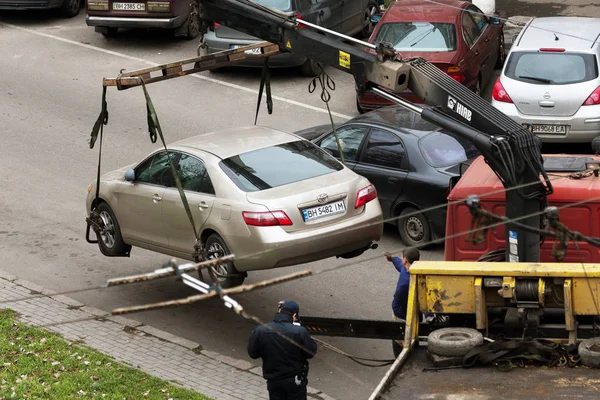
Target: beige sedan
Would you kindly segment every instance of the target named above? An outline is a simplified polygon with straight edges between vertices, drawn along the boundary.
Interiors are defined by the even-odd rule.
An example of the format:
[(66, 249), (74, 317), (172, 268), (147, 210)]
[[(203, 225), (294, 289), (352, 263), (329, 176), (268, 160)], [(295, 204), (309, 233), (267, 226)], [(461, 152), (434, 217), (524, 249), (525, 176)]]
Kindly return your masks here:
[[(360, 255), (381, 239), (383, 228), (382, 211), (374, 188), (367, 179), (357, 174), (311, 143), (293, 134), (258, 126), (252, 126), (205, 134), (173, 143), (169, 149), (187, 198), (195, 225), (209, 258), (233, 253), (236, 261), (212, 271), (224, 287), (240, 285), (249, 271), (294, 265), (336, 256), (348, 258)], [(101, 229), (96, 232), (100, 249), (106, 256), (128, 256), (132, 246), (138, 247), (189, 260), (193, 259), (195, 235), (174, 181), (167, 152), (160, 148), (139, 163), (102, 175), (98, 199), (94, 183), (88, 189), (87, 212), (96, 211)]]

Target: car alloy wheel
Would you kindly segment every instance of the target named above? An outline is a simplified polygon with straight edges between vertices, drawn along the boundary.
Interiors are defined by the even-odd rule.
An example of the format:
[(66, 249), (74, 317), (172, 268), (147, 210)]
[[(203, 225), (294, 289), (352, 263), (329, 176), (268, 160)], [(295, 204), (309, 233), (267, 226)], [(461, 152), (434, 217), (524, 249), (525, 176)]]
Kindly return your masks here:
[(189, 15), (188, 20), (188, 27), (187, 38), (192, 39), (196, 38), (200, 32), (200, 26), (201, 24), (199, 16), (198, 4), (196, 1), (192, 4), (192, 8)]
[[(212, 274), (217, 281), (221, 284), (225, 282), (227, 278), (228, 272), (227, 267), (222, 264), (210, 268)], [(217, 242), (213, 242), (206, 251), (208, 255), (208, 259), (213, 259), (223, 257), (225, 256), (225, 249)]]
[(115, 227), (114, 222), (110, 214), (106, 211), (102, 211), (99, 215), (103, 225), (103, 229), (100, 233), (101, 240), (105, 245), (108, 248), (112, 249), (115, 245), (116, 241), (115, 234)]
[(425, 234), (425, 230), (423, 224), (419, 218), (415, 216), (411, 216), (406, 220), (405, 225), (406, 232), (411, 239), (415, 242), (420, 242), (423, 238)]
[(370, 0), (365, 11), (365, 15), (363, 23), (363, 28), (360, 35), (364, 38), (369, 38), (372, 33), (374, 29), (374, 25), (372, 21), (372, 17), (377, 14), (378, 10), (377, 4), (374, 0)]

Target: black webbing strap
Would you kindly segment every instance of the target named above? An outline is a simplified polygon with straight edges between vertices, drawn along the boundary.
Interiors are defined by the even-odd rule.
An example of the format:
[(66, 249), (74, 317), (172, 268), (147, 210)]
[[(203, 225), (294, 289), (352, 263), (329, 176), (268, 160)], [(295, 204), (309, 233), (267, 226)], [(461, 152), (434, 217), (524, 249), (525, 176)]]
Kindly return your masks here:
[(99, 135), (100, 136), (99, 153), (97, 172), (96, 183), (96, 189), (95, 198), (96, 200), (99, 196), (100, 176), (101, 172), (102, 143), (103, 139), (103, 126), (108, 124), (108, 115), (106, 97), (106, 91), (107, 89), (105, 85), (103, 88), (102, 99), (101, 111), (98, 118), (95, 123), (92, 129), (89, 145), (92, 150)]
[(175, 168), (171, 153), (168, 150), (166, 144), (158, 118), (151, 99), (144, 83), (141, 79), (141, 85), (143, 89), (146, 101), (147, 111), (147, 119), (150, 138), (153, 144), (156, 142), (158, 136), (160, 136), (161, 141), (165, 150), (167, 153), (169, 160), (171, 171), (175, 180), (175, 183), (179, 193), (196, 238), (195, 257), (197, 260), (199, 256), (198, 251), (198, 245), (200, 242), (199, 232), (196, 230), (194, 220), (176, 168)]
[(262, 99), (263, 90), (266, 90), (267, 106), (269, 116), (273, 111), (273, 104), (271, 92), (270, 77), (270, 72), (268, 62), (270, 57), (266, 57), (263, 65), (257, 103), (257, 107), (256, 111), (254, 124), (256, 125), (259, 112), (260, 108), (260, 104)]

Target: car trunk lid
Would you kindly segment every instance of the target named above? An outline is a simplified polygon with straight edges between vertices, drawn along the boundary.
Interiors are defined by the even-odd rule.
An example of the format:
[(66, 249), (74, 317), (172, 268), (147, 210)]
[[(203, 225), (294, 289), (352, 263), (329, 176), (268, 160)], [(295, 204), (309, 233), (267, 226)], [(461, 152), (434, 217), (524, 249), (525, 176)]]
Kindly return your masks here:
[(337, 223), (363, 213), (363, 207), (355, 208), (356, 196), (359, 190), (369, 185), (367, 180), (353, 173), (346, 168), (341, 171), (285, 185), (269, 189), (247, 193), (248, 202), (265, 206), (270, 211), (284, 211), (292, 222), (292, 225), (284, 225), (280, 227), (287, 232), (293, 232), (312, 229)]
[(538, 51), (520, 51), (512, 54), (508, 62), (501, 80), (502, 85), (519, 111), (525, 115), (531, 115), (555, 117), (566, 117), (573, 116), (599, 84), (597, 62), (596, 57), (592, 54), (567, 52), (563, 49), (545, 48)]

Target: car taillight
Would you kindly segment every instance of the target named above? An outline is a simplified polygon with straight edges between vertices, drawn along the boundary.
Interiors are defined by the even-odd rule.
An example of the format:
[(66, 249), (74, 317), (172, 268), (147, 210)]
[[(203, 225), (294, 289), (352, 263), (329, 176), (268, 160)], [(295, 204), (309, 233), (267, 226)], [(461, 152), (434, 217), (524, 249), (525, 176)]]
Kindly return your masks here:
[(465, 77), (460, 67), (456, 66), (449, 66), (446, 72), (451, 77), (455, 80), (461, 83), (465, 80)]
[[(296, 12), (296, 18), (301, 20), (303, 19), (300, 13)], [(301, 28), (306, 28), (306, 25), (299, 23), (298, 22), (298, 27)]]
[(583, 106), (595, 105), (599, 105), (600, 103), (600, 87), (597, 87), (592, 93), (586, 100), (583, 104)]
[(513, 103), (513, 102), (501, 83), (499, 78), (498, 78), (493, 88), (493, 91), (492, 96), (494, 100), (501, 102), (509, 103)]
[(222, 26), (221, 25), (221, 24), (215, 22), (214, 25), (215, 28), (218, 27)]
[(284, 211), (260, 212), (253, 212), (243, 211), (242, 214), (244, 220), (247, 225), (254, 226), (287, 226), (294, 225), (290, 219)]
[(358, 208), (373, 200), (377, 198), (377, 193), (375, 188), (372, 184), (358, 191), (356, 197), (355, 208)]

